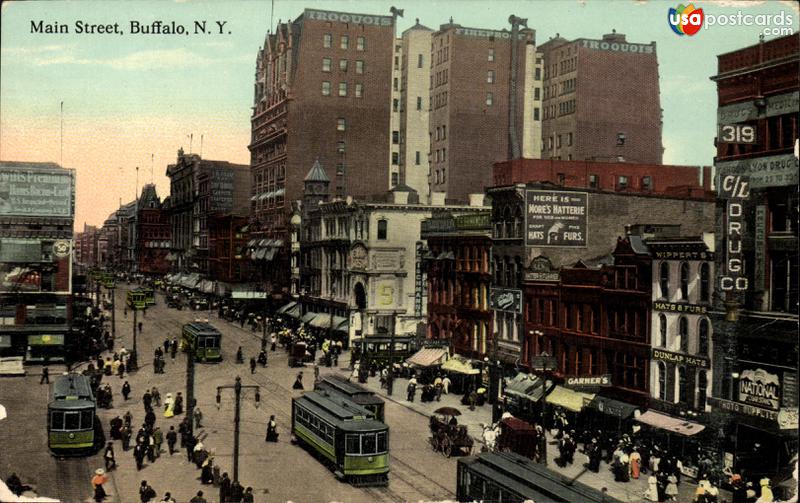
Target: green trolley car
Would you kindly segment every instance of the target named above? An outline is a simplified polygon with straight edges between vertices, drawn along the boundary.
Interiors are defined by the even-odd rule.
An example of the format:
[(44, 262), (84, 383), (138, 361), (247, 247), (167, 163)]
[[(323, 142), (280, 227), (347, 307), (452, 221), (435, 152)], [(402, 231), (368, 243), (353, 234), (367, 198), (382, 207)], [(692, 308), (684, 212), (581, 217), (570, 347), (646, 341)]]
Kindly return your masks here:
[(292, 430), (293, 440), (302, 444), (333, 470), (337, 478), (357, 486), (384, 486), (388, 484), (389, 462), (389, 435), (388, 426), (382, 422), (374, 419), (371, 412), (340, 395), (330, 394), (324, 391), (313, 391), (292, 399)]
[(138, 290), (143, 293), (146, 305), (150, 306), (151, 305), (155, 305), (156, 303), (155, 297), (155, 293), (154, 289), (145, 287)]
[(52, 399), (48, 405), (48, 446), (53, 453), (58, 455), (75, 456), (89, 454), (95, 449), (96, 427), (95, 415), (96, 411), (96, 405), (89, 377), (79, 374), (69, 373), (58, 377), (55, 381), (53, 387)]
[(140, 290), (131, 290), (127, 292), (126, 301), (128, 308), (138, 310), (143, 310), (147, 307), (145, 293)]
[(358, 384), (350, 381), (343, 377), (335, 375), (329, 375), (322, 378), (314, 387), (318, 390), (322, 390), (341, 395), (372, 412), (375, 418), (379, 421), (384, 421), (384, 414), (385, 402), (373, 392)]
[(183, 325), (181, 347), (185, 351), (194, 353), (196, 361), (205, 362), (217, 362), (222, 360), (221, 349), (221, 342), (222, 334), (214, 327), (206, 322), (197, 321)]

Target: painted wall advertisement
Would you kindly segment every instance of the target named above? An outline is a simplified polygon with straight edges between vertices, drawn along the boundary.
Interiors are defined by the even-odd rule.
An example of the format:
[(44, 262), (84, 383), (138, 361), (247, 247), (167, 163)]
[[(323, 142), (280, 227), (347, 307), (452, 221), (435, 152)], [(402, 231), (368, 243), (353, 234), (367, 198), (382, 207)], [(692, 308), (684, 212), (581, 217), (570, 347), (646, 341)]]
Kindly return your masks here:
[(521, 313), (522, 311), (522, 290), (510, 289), (493, 288), (490, 292), (490, 304), (492, 309), (499, 311)]
[(779, 410), (780, 394), (780, 381), (778, 376), (770, 373), (760, 368), (756, 369), (748, 369), (741, 372), (739, 383), (739, 402), (765, 408), (776, 411)]
[(72, 217), (74, 208), (74, 171), (59, 168), (45, 169), (32, 169), (21, 167), (7, 167), (0, 171), (0, 215), (58, 217)]
[(586, 247), (588, 240), (587, 218), (588, 212), (588, 193), (531, 189), (526, 191), (525, 234), (525, 245), (532, 247)]

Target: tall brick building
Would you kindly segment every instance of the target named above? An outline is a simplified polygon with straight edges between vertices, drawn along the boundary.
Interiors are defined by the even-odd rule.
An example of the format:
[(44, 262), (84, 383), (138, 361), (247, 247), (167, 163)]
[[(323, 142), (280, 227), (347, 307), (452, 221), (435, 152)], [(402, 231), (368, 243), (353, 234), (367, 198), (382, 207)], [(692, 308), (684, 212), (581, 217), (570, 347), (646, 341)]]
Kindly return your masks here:
[(798, 109), (800, 103), (800, 38), (794, 34), (753, 45), (718, 56), (718, 73), (711, 78), (718, 85), (718, 133), (715, 166), (718, 174), (717, 225), (718, 250), (716, 268), (719, 295), (714, 298), (715, 310), (712, 315), (714, 350), (713, 396), (710, 401), (714, 418), (725, 435), (719, 446), (722, 452), (733, 458), (734, 469), (771, 477), (789, 468), (792, 454), (797, 452), (798, 286), (798, 161), (793, 149), (798, 139)]
[[(453, 200), (466, 200), (468, 194), (492, 185), (492, 165), (496, 162), (520, 156), (520, 152), (513, 155), (509, 132), (509, 117), (512, 68), (516, 73), (516, 92), (514, 120), (516, 124), (517, 150), (521, 152), (525, 101), (525, 64), (534, 58), (526, 58), (527, 51), (535, 53), (535, 31), (525, 28), (518, 29), (516, 42), (512, 44), (512, 33), (506, 29), (502, 31), (467, 28), (450, 21), (432, 35), (430, 62), (429, 130), (430, 138), (430, 191), (447, 192), (447, 197)], [(512, 65), (512, 46), (516, 61)]]
[(275, 32), (267, 35), (264, 46), (257, 54), (251, 144), (252, 205), (250, 232), (253, 239), (278, 249), (277, 253), (255, 251), (256, 256), (272, 257), (259, 267), (269, 289), (289, 287), (289, 219), (292, 201), (301, 199), (303, 180), (316, 159), (331, 169), (331, 195), (361, 196), (385, 191), (390, 185), (390, 170), (386, 168), (390, 157), (390, 114), (394, 40), (394, 17), (343, 13), (306, 9), (296, 20), (277, 25)]
[(655, 42), (640, 44), (628, 42), (624, 34), (614, 33), (603, 35), (602, 40), (580, 39), (569, 41), (558, 36), (541, 45), (538, 50), (544, 54), (542, 159), (583, 160), (615, 160), (620, 157), (631, 162), (661, 164), (663, 151), (658, 65)]

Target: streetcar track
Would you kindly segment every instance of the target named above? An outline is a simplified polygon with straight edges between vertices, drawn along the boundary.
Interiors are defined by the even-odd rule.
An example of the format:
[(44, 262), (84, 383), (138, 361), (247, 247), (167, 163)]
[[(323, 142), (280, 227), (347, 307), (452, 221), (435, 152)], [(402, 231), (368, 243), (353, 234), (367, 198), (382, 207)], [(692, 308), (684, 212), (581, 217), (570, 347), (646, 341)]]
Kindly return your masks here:
[[(270, 409), (265, 415), (274, 414), (285, 426), (291, 436), (291, 401), (283, 400), (280, 395), (287, 396), (291, 399), (296, 391), (287, 386), (283, 385), (263, 373), (251, 373), (245, 364), (235, 363), (235, 354), (225, 350), (225, 341), (232, 340), (237, 336), (242, 344), (248, 339), (252, 342), (261, 342), (261, 334), (222, 318), (214, 320), (235, 332), (229, 337), (223, 337), (223, 345), (220, 350), (223, 357), (221, 362), (214, 365), (222, 365), (240, 375), (244, 381), (259, 385), (266, 393), (261, 393), (261, 405)], [(400, 458), (390, 450), (389, 455), (390, 461), (389, 486), (381, 487), (358, 487), (376, 501), (402, 502), (420, 498), (401, 495), (417, 493), (423, 499), (432, 500), (451, 499), (455, 497), (453, 491), (426, 474)], [(189, 311), (188, 321), (164, 317), (155, 317), (153, 325), (165, 334), (176, 333), (175, 337), (180, 338), (183, 324), (197, 318), (206, 318)], [(391, 487), (392, 481), (400, 482), (401, 488)], [(278, 350), (268, 360), (278, 360)], [(250, 424), (261, 424), (259, 421), (244, 421)], [(288, 363), (281, 357), (277, 363)], [(223, 426), (217, 431), (228, 431)], [(249, 435), (260, 436), (260, 434), (246, 433)], [(426, 482), (420, 487), (420, 480)], [(207, 317), (212, 322), (210, 313)], [(409, 487), (405, 491), (403, 485)], [(260, 366), (259, 370), (266, 370)], [(330, 476), (335, 479), (331, 471)]]

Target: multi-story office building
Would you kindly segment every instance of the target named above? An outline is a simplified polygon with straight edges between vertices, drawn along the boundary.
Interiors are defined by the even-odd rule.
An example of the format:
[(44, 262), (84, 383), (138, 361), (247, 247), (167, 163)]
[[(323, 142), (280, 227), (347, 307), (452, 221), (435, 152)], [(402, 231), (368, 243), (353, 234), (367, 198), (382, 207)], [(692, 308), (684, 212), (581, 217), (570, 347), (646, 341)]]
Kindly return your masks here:
[(399, 101), (392, 103), (393, 111), (400, 110), (400, 178), (401, 182), (417, 191), (422, 201), (427, 201), (430, 194), (428, 182), (430, 139), (428, 128), (429, 115), (431, 38), (433, 31), (421, 24), (417, 18), (416, 24), (402, 33), (403, 52), (401, 66), (401, 95)]
[(652, 299), (651, 334), (652, 356), (650, 377), (651, 407), (677, 416), (706, 418), (712, 380), (711, 356), (713, 352), (711, 322), (709, 317), (714, 290), (714, 276), (715, 243), (713, 234), (709, 233), (693, 237), (680, 236), (679, 224), (667, 227), (671, 232), (642, 237), (652, 260)]
[(502, 31), (467, 28), (451, 22), (442, 26), (431, 36), (429, 85), (430, 191), (446, 192), (448, 199), (465, 201), (468, 195), (492, 185), (491, 167), (495, 162), (520, 157), (523, 140), (526, 77), (531, 71), (525, 64), (536, 59), (525, 55), (529, 52), (535, 55), (534, 30), (513, 26), (511, 31)]
[(473, 214), (457, 215), (442, 212), (422, 221), (421, 239), (426, 241), (427, 247), (423, 264), (427, 279), (427, 335), (429, 340), (442, 340), (447, 342), (452, 353), (482, 361), (487, 355), (492, 346), (492, 311), (490, 307), (491, 268), (491, 213), (487, 211)]
[(798, 286), (798, 159), (794, 150), (798, 141), (798, 109), (800, 102), (800, 39), (795, 34), (757, 44), (718, 56), (718, 72), (712, 78), (718, 89), (718, 132), (715, 165), (718, 175), (717, 226), (717, 283), (720, 293), (714, 298), (715, 311), (713, 315), (714, 371), (712, 407), (718, 428), (724, 432), (719, 446), (724, 458), (732, 462), (735, 469), (756, 476), (772, 476), (788, 468), (791, 454), (797, 450)]
[[(525, 59), (524, 96), (524, 105), (522, 135), (522, 158), (531, 159), (540, 159), (542, 152), (542, 127), (543, 85), (544, 57), (543, 53), (526, 47)], [(534, 43), (530, 40), (529, 45)]]
[(172, 229), (168, 212), (164, 210), (162, 203), (158, 195), (154, 184), (146, 184), (143, 188), (137, 204), (135, 253), (137, 265), (137, 272), (147, 275), (163, 275), (170, 271), (170, 265), (166, 258), (170, 251), (170, 238)]
[(251, 200), (249, 166), (230, 163), (226, 161), (215, 161), (202, 159), (196, 154), (185, 154), (181, 148), (178, 152), (177, 162), (167, 167), (166, 174), (170, 179), (169, 214), (172, 228), (171, 237), (171, 251), (167, 259), (172, 262), (172, 270), (176, 272), (191, 272), (208, 275), (209, 271), (208, 256), (208, 229), (207, 218), (210, 213), (233, 213), (244, 214), (248, 211)]
[[(366, 337), (393, 334), (414, 337), (426, 319), (424, 271), (421, 266), (423, 245), (420, 239), (421, 222), (438, 210), (469, 215), (480, 210), (483, 196), (473, 196), (473, 205), (444, 205), (444, 194), (435, 194), (433, 204), (421, 204), (417, 193), (402, 184), (387, 193), (359, 200), (351, 198), (330, 201), (327, 193), (328, 177), (321, 165), (316, 162), (305, 181), (306, 191), (303, 202), (304, 212), (300, 235), (300, 303), (312, 326), (338, 331), (342, 337), (349, 332), (349, 341), (358, 336)], [(312, 322), (313, 313), (327, 315)]]
[(2, 161), (0, 165), (0, 354), (7, 356), (22, 356), (28, 361), (63, 361), (69, 347), (79, 344), (70, 331), (72, 316), (71, 292), (72, 286), (73, 225), (75, 200), (75, 172), (53, 163), (11, 162)]
[(273, 244), (277, 252), (255, 250), (261, 257), (259, 271), (265, 284), (271, 290), (288, 290), (290, 282), (290, 218), (293, 202), (301, 198), (304, 178), (316, 159), (330, 170), (332, 195), (342, 197), (346, 195), (361, 196), (387, 190), (391, 183), (391, 175), (386, 163), (391, 161), (390, 132), (395, 25), (393, 17), (306, 9), (296, 20), (280, 24), (266, 37), (264, 46), (257, 54), (251, 142), (249, 146), (251, 156), (252, 196), (250, 231), (253, 240)]
[(570, 41), (558, 36), (540, 45), (538, 49), (544, 57), (542, 116), (542, 159), (615, 161), (619, 158), (638, 163), (661, 164), (663, 151), (658, 65), (655, 42), (644, 44), (628, 42), (624, 34), (614, 32), (606, 35), (600, 40), (582, 38)]
[(402, 79), (401, 62), (403, 61), (404, 49), (403, 38), (397, 38), (394, 43), (392, 60), (391, 89), (391, 101), (390, 132), (391, 136), (390, 145), (390, 155), (388, 161), (390, 174), (389, 189), (399, 184), (401, 175), (400, 162), (402, 145), (404, 141), (401, 123), (401, 117), (404, 104), (402, 101)]

